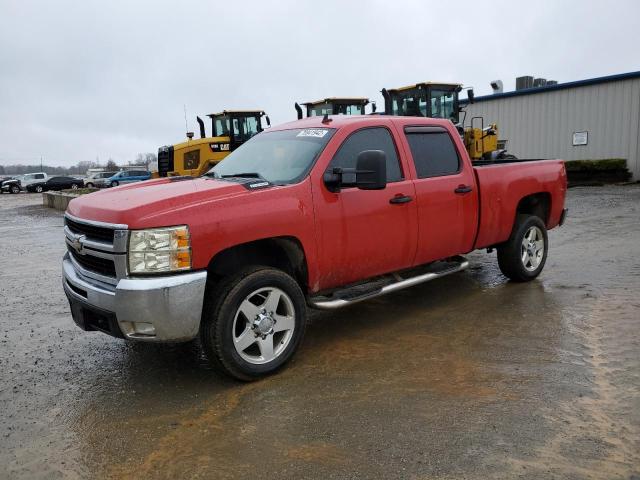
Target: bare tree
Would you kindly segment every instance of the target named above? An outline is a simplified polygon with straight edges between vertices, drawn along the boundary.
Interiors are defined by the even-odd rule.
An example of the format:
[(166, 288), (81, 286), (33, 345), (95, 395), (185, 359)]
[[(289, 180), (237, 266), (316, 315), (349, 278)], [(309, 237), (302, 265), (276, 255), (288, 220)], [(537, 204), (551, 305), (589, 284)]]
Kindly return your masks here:
[(106, 169), (108, 171), (117, 171), (118, 169), (118, 167), (116, 163), (113, 159), (109, 158), (108, 162), (107, 160)]

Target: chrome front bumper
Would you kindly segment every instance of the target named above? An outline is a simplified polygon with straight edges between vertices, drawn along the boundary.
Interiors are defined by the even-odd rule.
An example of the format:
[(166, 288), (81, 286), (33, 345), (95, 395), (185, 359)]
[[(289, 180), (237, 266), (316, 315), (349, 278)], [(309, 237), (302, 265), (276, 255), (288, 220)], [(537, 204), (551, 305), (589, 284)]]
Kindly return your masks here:
[(100, 330), (113, 335), (136, 340), (162, 342), (187, 341), (196, 337), (199, 330), (207, 275), (205, 271), (150, 278), (130, 279), (120, 279), (116, 285), (107, 284), (84, 276), (75, 268), (67, 252), (63, 259), (63, 286), (70, 303), (74, 322), (84, 330)]

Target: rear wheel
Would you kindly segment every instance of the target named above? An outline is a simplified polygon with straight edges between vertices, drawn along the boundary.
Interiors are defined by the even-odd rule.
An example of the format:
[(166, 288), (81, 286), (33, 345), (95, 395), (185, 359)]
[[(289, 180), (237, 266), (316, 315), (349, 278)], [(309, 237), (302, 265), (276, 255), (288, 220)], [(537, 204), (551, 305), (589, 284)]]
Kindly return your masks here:
[(10, 192), (13, 194), (17, 194), (20, 193), (20, 187), (16, 185), (12, 185), (10, 188)]
[(203, 348), (210, 361), (222, 372), (243, 381), (251, 381), (276, 372), (290, 360), (302, 340), (306, 325), (306, 303), (301, 289), (294, 279), (282, 271), (266, 267), (252, 267), (222, 281), (208, 292), (204, 308), (200, 335)]
[(35, 191), (38, 193), (42, 193), (43, 191), (43, 187), (40, 185), (39, 185), (35, 187)]
[(516, 224), (508, 241), (498, 247), (498, 262), (502, 273), (513, 281), (522, 282), (529, 281), (537, 277), (545, 266), (548, 250), (548, 239), (547, 232), (544, 222), (536, 216), (522, 214), (517, 216)]
[(88, 188), (94, 188), (94, 184), (90, 182), (89, 182), (84, 185)]

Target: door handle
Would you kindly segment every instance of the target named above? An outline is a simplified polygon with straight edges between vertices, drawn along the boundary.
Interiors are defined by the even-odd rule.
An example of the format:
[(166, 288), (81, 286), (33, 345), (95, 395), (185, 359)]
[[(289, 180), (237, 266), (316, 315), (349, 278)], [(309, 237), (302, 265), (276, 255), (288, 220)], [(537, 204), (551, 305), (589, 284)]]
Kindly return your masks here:
[(457, 194), (465, 194), (469, 193), (474, 189), (470, 186), (461, 184), (453, 191)]
[(389, 200), (390, 205), (391, 204), (402, 204), (410, 202), (414, 199), (410, 196), (399, 194)]

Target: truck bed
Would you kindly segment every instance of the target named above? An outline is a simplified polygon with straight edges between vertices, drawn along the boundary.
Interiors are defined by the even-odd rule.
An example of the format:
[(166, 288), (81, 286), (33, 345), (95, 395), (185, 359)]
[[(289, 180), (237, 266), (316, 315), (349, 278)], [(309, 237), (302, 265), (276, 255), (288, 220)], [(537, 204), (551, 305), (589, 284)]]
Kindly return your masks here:
[(505, 241), (509, 238), (520, 200), (530, 195), (538, 194), (549, 202), (549, 214), (546, 220), (547, 228), (553, 228), (560, 222), (566, 191), (566, 173), (563, 160), (541, 159), (524, 159), (477, 162), (472, 163), (479, 191), (479, 224), (474, 248), (486, 248)]

